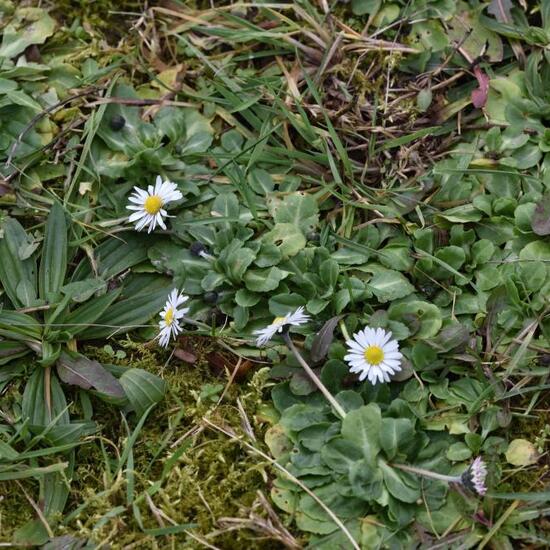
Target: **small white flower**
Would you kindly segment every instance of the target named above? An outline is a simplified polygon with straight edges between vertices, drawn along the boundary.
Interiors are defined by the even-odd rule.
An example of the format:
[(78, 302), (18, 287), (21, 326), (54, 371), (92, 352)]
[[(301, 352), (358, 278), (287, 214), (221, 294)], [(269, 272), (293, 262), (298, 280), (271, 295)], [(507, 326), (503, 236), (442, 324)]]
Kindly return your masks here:
[(390, 376), (401, 370), (401, 364), (402, 355), (399, 351), (397, 340), (392, 340), (392, 332), (387, 332), (380, 328), (374, 329), (367, 327), (354, 335), (352, 340), (347, 341), (348, 353), (344, 358), (350, 365), (350, 372), (359, 374), (359, 380), (363, 381), (366, 377), (374, 385), (378, 382), (390, 382)]
[(147, 191), (134, 186), (134, 192), (129, 198), (131, 204), (127, 206), (127, 209), (136, 211), (129, 216), (128, 221), (132, 223), (136, 222), (135, 229), (139, 231), (148, 226), (148, 233), (152, 232), (158, 225), (166, 231), (166, 226), (164, 220), (168, 215), (164, 207), (167, 203), (181, 199), (183, 195), (177, 188), (176, 184), (167, 180), (163, 182), (161, 176), (157, 176), (155, 186), (149, 185)]
[(487, 475), (487, 468), (482, 458), (481, 457), (477, 457), (466, 471), (461, 477), (461, 481), (468, 489), (472, 490), (482, 496), (487, 492), (487, 488), (485, 484), (485, 479)]
[(258, 347), (265, 345), (276, 333), (281, 333), (285, 325), (289, 325), (298, 326), (308, 322), (310, 318), (307, 314), (304, 313), (304, 307), (300, 306), (295, 312), (286, 314), (285, 316), (275, 318), (273, 322), (265, 328), (254, 331), (253, 333), (258, 335), (256, 342)]
[(160, 314), (161, 318), (159, 322), (159, 327), (160, 331), (158, 336), (160, 346), (167, 347), (171, 337), (176, 338), (177, 336), (182, 330), (180, 323), (180, 319), (189, 311), (189, 308), (180, 308), (181, 305), (188, 300), (188, 297), (180, 293), (177, 289), (173, 289), (168, 298), (163, 310)]

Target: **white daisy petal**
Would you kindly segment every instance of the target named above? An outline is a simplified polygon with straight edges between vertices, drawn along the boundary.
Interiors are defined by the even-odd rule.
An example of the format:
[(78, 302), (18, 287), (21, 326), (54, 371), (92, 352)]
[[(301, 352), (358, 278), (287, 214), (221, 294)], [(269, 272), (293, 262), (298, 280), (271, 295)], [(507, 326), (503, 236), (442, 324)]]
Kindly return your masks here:
[(129, 203), (126, 208), (135, 212), (128, 217), (128, 223), (136, 223), (135, 228), (138, 231), (145, 229), (150, 233), (158, 226), (165, 230), (167, 228), (164, 220), (169, 216), (165, 207), (170, 202), (182, 199), (183, 195), (177, 188), (176, 184), (167, 180), (164, 182), (161, 176), (157, 176), (155, 185), (148, 185), (147, 190), (135, 186), (134, 191), (128, 198)]
[(403, 356), (399, 350), (398, 342), (392, 339), (392, 333), (379, 328), (366, 327), (354, 334), (353, 339), (346, 342), (348, 352), (343, 359), (349, 364), (351, 373), (359, 373), (359, 380), (363, 382), (367, 377), (371, 384), (389, 382), (392, 375), (401, 370), (401, 360)]
[(180, 324), (180, 320), (189, 310), (189, 308), (177, 308), (180, 304), (186, 301), (188, 297), (181, 294), (177, 289), (173, 289), (168, 296), (166, 303), (163, 309), (160, 313), (161, 320), (159, 322), (159, 333), (157, 337), (159, 340), (159, 345), (163, 347), (167, 347), (171, 338), (176, 338), (179, 333), (183, 330)]
[(265, 328), (256, 330), (252, 333), (258, 336), (256, 340), (256, 346), (261, 347), (267, 343), (274, 335), (283, 331), (284, 327), (288, 325), (293, 326), (299, 326), (309, 321), (310, 317), (304, 311), (304, 307), (300, 306), (297, 310), (292, 313), (289, 313), (281, 317), (275, 318), (273, 322)]

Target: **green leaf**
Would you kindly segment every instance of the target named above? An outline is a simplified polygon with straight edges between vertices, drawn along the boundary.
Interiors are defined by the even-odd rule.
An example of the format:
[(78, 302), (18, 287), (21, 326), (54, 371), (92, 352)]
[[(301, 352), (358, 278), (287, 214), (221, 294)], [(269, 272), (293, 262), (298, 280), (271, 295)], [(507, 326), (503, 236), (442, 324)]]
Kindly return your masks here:
[(206, 152), (212, 143), (214, 131), (208, 120), (195, 109), (183, 109), (185, 126), (185, 136), (177, 143), (177, 153), (183, 157), (189, 155)]
[(49, 16), (45, 10), (38, 8), (24, 8), (17, 10), (15, 20), (12, 21), (4, 28), (2, 44), (0, 47), (0, 57), (11, 58), (22, 53), (29, 46), (35, 44), (43, 44), (49, 36), (53, 34), (55, 27), (55, 21)]
[(248, 182), (250, 186), (257, 194), (266, 196), (273, 192), (274, 186), (274, 182), (272, 177), (270, 173), (265, 170), (258, 168), (254, 168), (249, 172), (248, 177)]
[(396, 470), (382, 460), (378, 460), (378, 465), (382, 472), (384, 483), (389, 493), (395, 498), (400, 501), (410, 503), (414, 503), (421, 495), (417, 479), (408, 473)]
[(368, 461), (369, 464), (374, 465), (376, 457), (380, 450), (381, 411), (377, 404), (371, 403), (367, 405), (349, 412), (344, 419), (342, 425), (342, 436), (347, 440), (353, 443), (362, 450), (364, 458)]
[(48, 425), (57, 418), (56, 424), (69, 424), (69, 419), (68, 408), (66, 400), (58, 380), (55, 374), (51, 373), (49, 389), (51, 404), (51, 411), (48, 407), (45, 399), (46, 369), (42, 368), (35, 368), (32, 374), (26, 384), (21, 405), (23, 418), (28, 420), (31, 425), (44, 427)]
[(32, 317), (30, 315), (8, 310), (0, 310), (0, 333), (4, 335), (12, 334), (11, 338), (17, 340), (24, 340), (29, 339), (40, 340), (42, 333), (42, 326)]
[(410, 419), (405, 418), (383, 418), (381, 422), (380, 437), (380, 444), (388, 459), (393, 460), (400, 449), (405, 447), (415, 438), (414, 425)]
[(353, 494), (363, 500), (370, 501), (378, 499), (382, 495), (383, 487), (383, 477), (381, 471), (375, 466), (370, 465), (364, 458), (356, 461), (350, 466), (348, 478), (351, 486)]
[(148, 408), (162, 400), (164, 396), (166, 384), (162, 379), (148, 372), (141, 369), (131, 368), (122, 375), (119, 380), (130, 403), (139, 418), (146, 412)]
[(300, 306), (304, 306), (306, 302), (304, 298), (298, 294), (294, 293), (288, 294), (278, 294), (269, 299), (269, 311), (276, 317), (283, 316), (295, 310)]
[(235, 283), (240, 283), (245, 272), (255, 259), (256, 255), (251, 249), (243, 246), (243, 242), (235, 238), (221, 253), (219, 256), (219, 262), (220, 264), (231, 281)]
[(377, 13), (382, 3), (382, 0), (352, 0), (352, 10), (355, 15), (364, 15), (366, 14), (373, 15)]
[(118, 288), (99, 297), (90, 300), (78, 307), (63, 319), (64, 329), (68, 331), (71, 335), (75, 336), (85, 330), (97, 320), (121, 294), (122, 288)]
[[(36, 263), (33, 257), (29, 257), (24, 260), (20, 258), (20, 251), (29, 246), (30, 240), (27, 234), (19, 222), (12, 218), (7, 218), (3, 224), (3, 237), (0, 241), (0, 280), (4, 289), (14, 307), (28, 307), (32, 304), (25, 301), (36, 295)], [(21, 285), (19, 295), (17, 290), (19, 285)], [(29, 289), (33, 288), (34, 292)]]
[(87, 279), (80, 281), (76, 281), (65, 285), (60, 289), (62, 293), (70, 297), (75, 302), (85, 302), (97, 292), (106, 288), (106, 283), (100, 279)]
[(160, 312), (166, 301), (172, 281), (156, 278), (152, 282), (152, 288), (147, 288), (144, 284), (134, 296), (126, 289), (130, 297), (123, 299), (112, 305), (96, 320), (96, 326), (86, 328), (80, 335), (80, 339), (94, 339), (126, 333), (149, 322), (152, 318)]
[(327, 259), (320, 264), (319, 270), (319, 274), (323, 283), (329, 287), (334, 287), (338, 280), (339, 270), (339, 266), (337, 262), (331, 259)]
[(354, 443), (342, 437), (337, 437), (332, 439), (325, 445), (321, 449), (321, 457), (323, 462), (332, 469), (337, 472), (344, 473), (348, 473), (355, 463), (363, 459), (363, 450)]
[[(117, 238), (110, 238), (101, 243), (93, 252), (93, 256), (95, 261), (98, 275), (103, 279), (107, 280), (123, 272), (137, 264), (146, 260), (147, 256), (148, 247), (143, 237), (132, 232), (117, 233)], [(87, 257), (79, 264), (72, 277), (72, 281), (80, 281), (95, 278), (93, 269)]]
[(326, 415), (323, 411), (305, 404), (295, 404), (285, 410), (280, 420), (280, 423), (286, 431), (297, 432), (326, 420)]
[(265, 269), (253, 269), (247, 271), (243, 279), (248, 290), (255, 292), (267, 292), (275, 290), (279, 286), (279, 282), (291, 274), (276, 267), (272, 267)]
[(272, 230), (264, 234), (262, 238), (263, 243), (276, 246), (279, 249), (282, 259), (287, 259), (294, 256), (306, 246), (306, 239), (305, 237), (297, 225), (288, 223), (276, 223)]
[(380, 303), (383, 303), (405, 297), (414, 292), (414, 288), (404, 275), (397, 271), (375, 266), (369, 266), (366, 270), (375, 273), (368, 283), (368, 286), (377, 298)]
[(521, 260), (529, 262), (536, 261), (543, 261), (550, 262), (550, 243), (540, 240), (532, 242), (527, 245), (520, 251), (519, 256)]
[(268, 205), (271, 214), (276, 224), (290, 224), (300, 229), (304, 234), (314, 229), (318, 222), (318, 208), (316, 199), (310, 195), (302, 193), (288, 194), (282, 200), (274, 199)]
[(45, 233), (39, 272), (39, 292), (41, 299), (47, 299), (52, 294), (58, 292), (62, 285), (64, 280), (67, 267), (67, 229), (64, 211), (61, 205), (55, 200), (46, 223)]
[(403, 303), (390, 305), (388, 312), (389, 318), (393, 320), (400, 321), (406, 320), (408, 316), (412, 316), (414, 320), (420, 323), (420, 326), (414, 335), (420, 338), (430, 338), (436, 335), (439, 331), (442, 325), (442, 313), (436, 305), (417, 300)]

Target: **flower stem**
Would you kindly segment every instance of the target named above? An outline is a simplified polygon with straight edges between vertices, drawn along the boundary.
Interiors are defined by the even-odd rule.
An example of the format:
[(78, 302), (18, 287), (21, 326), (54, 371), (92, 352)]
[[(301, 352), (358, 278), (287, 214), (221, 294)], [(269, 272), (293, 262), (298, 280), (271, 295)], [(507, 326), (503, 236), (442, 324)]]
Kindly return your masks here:
[(284, 341), (313, 382), (329, 402), (341, 418), (345, 418), (346, 414), (345, 410), (341, 406), (332, 395), (300, 354), (289, 336), (288, 331), (283, 334)]
[(342, 320), (340, 320), (339, 325), (341, 331), (346, 341), (350, 340), (351, 339), (344, 321)]
[(395, 463), (391, 463), (391, 466), (398, 469), (426, 477), (447, 482), (460, 482), (460, 476), (452, 476), (441, 474), (428, 470), (402, 464)]

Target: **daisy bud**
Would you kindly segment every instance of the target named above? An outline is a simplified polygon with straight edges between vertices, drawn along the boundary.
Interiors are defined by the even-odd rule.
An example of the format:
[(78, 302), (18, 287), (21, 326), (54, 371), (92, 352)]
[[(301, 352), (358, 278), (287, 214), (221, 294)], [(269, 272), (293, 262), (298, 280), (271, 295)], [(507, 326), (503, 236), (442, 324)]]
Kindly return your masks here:
[(191, 245), (189, 249), (192, 254), (198, 257), (202, 257), (202, 258), (210, 260), (214, 259), (213, 256), (208, 253), (208, 250), (204, 244), (199, 241), (194, 241)]
[(126, 122), (124, 117), (120, 115), (115, 115), (111, 118), (110, 125), (111, 129), (114, 131), (118, 131), (122, 129), (125, 125)]

